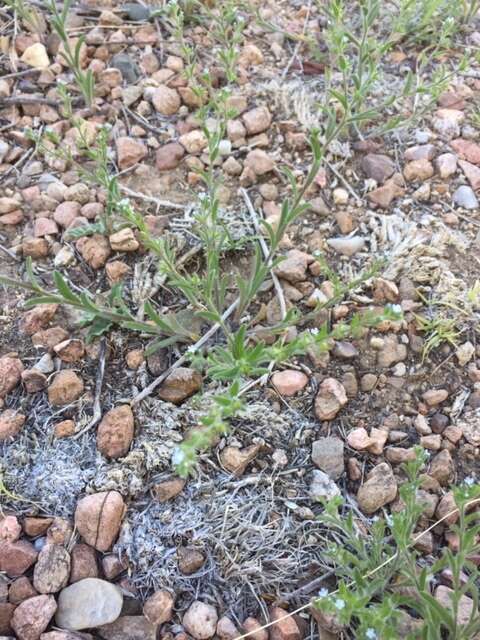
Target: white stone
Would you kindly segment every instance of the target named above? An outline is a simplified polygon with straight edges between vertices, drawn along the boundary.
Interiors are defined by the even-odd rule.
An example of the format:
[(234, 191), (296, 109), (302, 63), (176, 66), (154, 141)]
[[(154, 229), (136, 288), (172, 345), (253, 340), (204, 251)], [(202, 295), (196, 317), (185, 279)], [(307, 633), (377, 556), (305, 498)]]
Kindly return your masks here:
[(55, 618), (56, 625), (63, 629), (74, 630), (88, 629), (113, 622), (120, 616), (123, 604), (123, 596), (119, 588), (107, 581), (95, 578), (86, 578), (65, 588), (60, 592), (58, 600), (58, 607)]

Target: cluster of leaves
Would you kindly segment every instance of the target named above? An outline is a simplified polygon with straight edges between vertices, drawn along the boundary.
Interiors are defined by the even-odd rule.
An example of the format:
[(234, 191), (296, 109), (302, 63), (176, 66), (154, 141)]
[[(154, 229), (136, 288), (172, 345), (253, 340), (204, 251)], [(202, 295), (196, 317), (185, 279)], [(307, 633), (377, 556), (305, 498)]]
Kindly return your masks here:
[[(416, 459), (403, 466), (408, 480), (400, 487), (401, 510), (385, 518), (375, 519), (367, 532), (360, 530), (351, 512), (347, 515), (341, 513), (342, 499), (336, 498), (326, 504), (325, 512), (320, 517), (320, 522), (333, 532), (336, 541), (328, 545), (326, 555), (339, 579), (338, 587), (332, 594), (323, 589), (312, 605), (332, 616), (339, 625), (351, 630), (356, 638), (393, 640), (398, 637), (397, 626), (405, 609), (415, 612), (422, 622), (422, 627), (414, 637), (433, 640), (443, 637), (459, 640), (471, 640), (480, 629), (480, 619), (478, 615), (479, 591), (478, 584), (479, 572), (472, 560), (480, 552), (480, 486), (470, 482), (453, 489), (458, 512), (458, 522), (450, 528), (458, 539), (457, 550), (443, 549), (441, 557), (432, 563), (420, 562), (414, 543), (420, 534), (416, 531), (423, 508), (417, 492), (421, 484), (418, 474), (428, 458), (426, 452), (418, 446)], [(449, 569), (452, 589), (451, 608), (444, 608), (432, 595), (431, 586), (444, 569)], [(463, 595), (471, 598), (473, 606), (470, 618), (466, 622), (459, 615), (459, 603)]]
[(53, 29), (60, 39), (62, 46), (60, 54), (64, 59), (70, 70), (73, 74), (75, 82), (83, 97), (87, 107), (92, 107), (94, 103), (95, 93), (95, 82), (93, 73), (91, 69), (83, 70), (82, 66), (81, 57), (82, 46), (84, 46), (84, 37), (78, 37), (74, 45), (68, 35), (67, 24), (67, 20), (72, 4), (72, 0), (63, 0), (63, 5), (60, 11), (55, 0), (45, 0), (46, 7), (51, 12), (50, 23)]

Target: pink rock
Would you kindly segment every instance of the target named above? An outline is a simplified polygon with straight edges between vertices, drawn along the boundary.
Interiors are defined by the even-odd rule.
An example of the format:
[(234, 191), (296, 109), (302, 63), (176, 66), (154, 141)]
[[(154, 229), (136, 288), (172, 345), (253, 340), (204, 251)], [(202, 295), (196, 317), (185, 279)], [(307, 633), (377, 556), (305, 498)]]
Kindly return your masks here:
[(117, 491), (107, 491), (87, 496), (79, 501), (75, 513), (75, 525), (86, 543), (100, 551), (108, 551), (117, 538), (125, 508), (122, 496)]
[(155, 89), (152, 94), (152, 102), (156, 111), (163, 115), (168, 116), (174, 115), (179, 109), (181, 105), (180, 97), (177, 91), (165, 85), (161, 85)]
[(54, 221), (62, 227), (67, 228), (72, 224), (76, 217), (80, 215), (81, 206), (80, 203), (73, 201), (65, 201), (58, 205), (54, 212), (53, 217)]
[(356, 450), (362, 451), (366, 449), (372, 443), (365, 428), (360, 427), (352, 430), (348, 433), (347, 438), (347, 442), (350, 447)]
[(58, 227), (55, 221), (51, 218), (41, 217), (35, 218), (34, 229), (34, 237), (42, 237), (48, 235), (53, 235), (58, 233), (59, 231)]
[(270, 126), (272, 120), (272, 116), (267, 108), (262, 106), (263, 107), (258, 107), (246, 112), (241, 116), (249, 135), (254, 135), (267, 130)]
[(480, 168), (469, 162), (465, 160), (460, 160), (459, 164), (471, 186), (475, 190), (480, 189)]
[(18, 520), (15, 516), (9, 515), (8, 516), (0, 517), (0, 542), (14, 542), (18, 540), (22, 532), (22, 528)]
[(280, 395), (289, 397), (294, 395), (305, 388), (308, 382), (308, 377), (302, 372), (294, 370), (286, 370), (280, 371), (274, 373), (271, 379), (272, 384), (280, 394)]
[(175, 142), (171, 142), (164, 145), (157, 150), (156, 155), (156, 166), (159, 171), (166, 171), (175, 169), (180, 163), (185, 153), (184, 147), (180, 144)]
[(480, 145), (470, 140), (467, 140), (460, 138), (450, 141), (450, 145), (460, 158), (474, 164), (480, 164)]
[(19, 605), (15, 610), (12, 620), (12, 626), (19, 640), (38, 640), (49, 624), (57, 608), (54, 596), (48, 595), (40, 595), (26, 600)]
[(4, 397), (17, 386), (21, 379), (21, 375), (24, 368), (22, 363), (19, 358), (8, 356), (8, 355), (0, 358), (0, 399)]
[(136, 164), (145, 158), (148, 153), (148, 149), (142, 142), (126, 136), (122, 136), (116, 139), (117, 160), (120, 169), (126, 169)]
[(439, 174), (442, 179), (446, 179), (452, 175), (454, 175), (457, 169), (457, 158), (455, 154), (449, 153), (444, 153), (437, 157), (435, 163)]
[(331, 420), (336, 416), (343, 406), (347, 405), (348, 399), (344, 387), (339, 381), (333, 378), (327, 378), (320, 384), (318, 393), (315, 400), (315, 413), (318, 419), (322, 421)]

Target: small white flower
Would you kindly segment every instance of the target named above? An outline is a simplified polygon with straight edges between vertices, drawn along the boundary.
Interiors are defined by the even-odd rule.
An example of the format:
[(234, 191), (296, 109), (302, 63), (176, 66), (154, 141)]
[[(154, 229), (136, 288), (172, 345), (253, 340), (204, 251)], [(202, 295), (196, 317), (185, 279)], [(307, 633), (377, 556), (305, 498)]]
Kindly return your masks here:
[(174, 466), (177, 466), (181, 464), (185, 459), (185, 455), (183, 451), (179, 448), (176, 448), (173, 453), (172, 456), (172, 462)]
[(365, 635), (369, 640), (375, 640), (377, 637), (377, 635), (374, 629), (372, 628), (368, 628)]
[(335, 602), (335, 607), (339, 610), (343, 610), (345, 607), (345, 601), (342, 599), (336, 599)]
[(324, 588), (323, 588), (318, 592), (318, 596), (321, 598), (324, 598), (328, 596), (328, 589)]
[(319, 333), (319, 329), (315, 327), (310, 329), (310, 333), (313, 335), (317, 335)]
[(475, 484), (475, 481), (473, 477), (469, 476), (464, 479), (464, 483), (468, 486), (471, 486)]
[(397, 304), (388, 304), (389, 309), (396, 314), (402, 314), (402, 309), (401, 305)]

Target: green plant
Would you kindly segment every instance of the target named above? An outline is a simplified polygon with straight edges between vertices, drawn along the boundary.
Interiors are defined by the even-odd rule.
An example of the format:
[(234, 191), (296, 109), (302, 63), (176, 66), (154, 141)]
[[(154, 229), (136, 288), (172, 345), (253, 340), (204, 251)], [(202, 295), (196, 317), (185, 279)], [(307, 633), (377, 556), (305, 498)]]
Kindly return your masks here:
[(69, 11), (71, 10), (72, 0), (63, 0), (63, 6), (60, 12), (55, 1), (56, 0), (46, 0), (46, 6), (52, 14), (50, 19), (51, 24), (61, 41), (63, 49), (59, 54), (63, 57), (74, 76), (74, 79), (84, 99), (85, 103), (88, 107), (92, 107), (94, 103), (95, 93), (95, 84), (93, 72), (89, 69), (84, 71), (81, 65), (81, 50), (84, 43), (84, 37), (79, 37), (73, 47), (68, 34), (66, 25)]
[[(323, 588), (312, 605), (331, 616), (357, 638), (367, 640), (379, 639), (392, 640), (398, 638), (397, 625), (405, 608), (417, 613), (421, 627), (416, 637), (426, 640), (438, 640), (446, 631), (449, 639), (472, 640), (480, 628), (480, 620), (476, 614), (478, 606), (478, 569), (470, 559), (480, 551), (480, 514), (471, 508), (480, 503), (480, 486), (468, 482), (453, 490), (458, 511), (458, 523), (450, 527), (458, 537), (458, 552), (444, 549), (441, 558), (434, 562), (420, 562), (414, 545), (423, 535), (415, 532), (423, 507), (417, 496), (420, 486), (419, 473), (427, 458), (425, 451), (417, 447), (417, 458), (403, 466), (408, 480), (399, 488), (402, 509), (385, 518), (375, 519), (367, 532), (361, 532), (351, 512), (346, 516), (340, 513), (341, 498), (334, 499), (325, 505), (325, 511), (319, 519), (328, 529), (335, 541), (327, 545), (326, 556), (339, 580), (338, 588), (330, 594)], [(451, 609), (441, 606), (432, 593), (431, 585), (444, 569), (450, 570), (453, 591)], [(463, 595), (472, 599), (472, 612), (469, 621), (460, 622), (459, 603)]]
[(40, 36), (44, 33), (46, 26), (45, 20), (40, 12), (36, 8), (23, 0), (3, 0), (4, 5), (15, 12), (29, 30), (40, 35)]
[(422, 352), (423, 361), (429, 356), (431, 352), (445, 343), (449, 344), (453, 347), (457, 347), (461, 332), (456, 329), (457, 319), (444, 318), (440, 316), (429, 318), (416, 314), (415, 317), (420, 331), (426, 334), (425, 341)]

